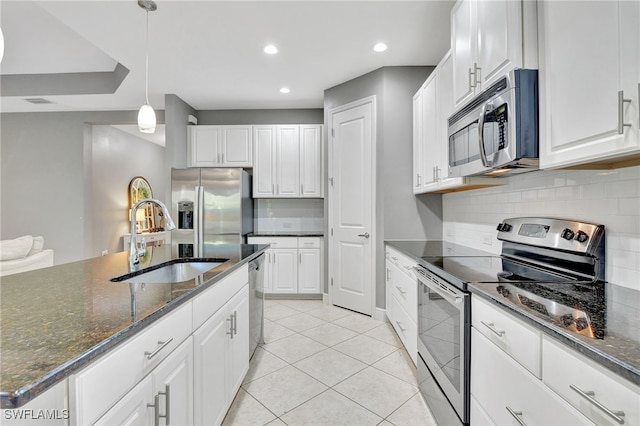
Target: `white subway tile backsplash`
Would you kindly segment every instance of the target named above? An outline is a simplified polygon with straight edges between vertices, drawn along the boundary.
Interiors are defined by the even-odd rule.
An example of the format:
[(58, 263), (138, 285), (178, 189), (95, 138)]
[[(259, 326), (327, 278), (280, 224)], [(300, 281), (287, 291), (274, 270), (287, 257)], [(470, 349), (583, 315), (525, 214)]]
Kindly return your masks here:
[(606, 229), (607, 280), (620, 285), (640, 290), (640, 166), (611, 170), (539, 171), (505, 178), (505, 185), (472, 191), (451, 193), (443, 195), (443, 209), (444, 239), (450, 241), (497, 254), (501, 249), (501, 244), (495, 237), (495, 225), (507, 217), (526, 216), (547, 216), (573, 219), (604, 224)]

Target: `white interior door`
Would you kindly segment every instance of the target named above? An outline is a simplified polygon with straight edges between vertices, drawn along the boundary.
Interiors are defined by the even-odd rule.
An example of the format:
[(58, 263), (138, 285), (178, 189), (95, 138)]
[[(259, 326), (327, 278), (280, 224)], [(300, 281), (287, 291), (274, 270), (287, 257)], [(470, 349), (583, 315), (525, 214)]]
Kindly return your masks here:
[(329, 254), (331, 285), (330, 291), (333, 304), (369, 315), (373, 314), (375, 289), (373, 249), (374, 234), (373, 223), (374, 178), (373, 167), (374, 125), (375, 98), (370, 98), (355, 104), (338, 108), (330, 112), (330, 122), (332, 133), (329, 146), (330, 174), (333, 184), (330, 188), (330, 226), (331, 230)]

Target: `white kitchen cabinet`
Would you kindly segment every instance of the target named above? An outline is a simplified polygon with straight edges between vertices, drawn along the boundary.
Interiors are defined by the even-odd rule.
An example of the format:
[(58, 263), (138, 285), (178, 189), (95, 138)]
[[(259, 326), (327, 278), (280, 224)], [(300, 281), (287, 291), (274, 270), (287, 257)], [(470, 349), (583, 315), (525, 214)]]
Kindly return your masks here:
[(516, 68), (537, 68), (537, 52), (535, 2), (527, 0), (459, 0), (454, 6), (451, 13), (451, 39), (453, 70), (453, 93), (455, 106), (459, 107), (476, 94), (485, 89), (509, 71)]
[(253, 197), (258, 198), (321, 198), (323, 193), (322, 174), (322, 146), (321, 125), (271, 125), (269, 126), (254, 126), (254, 137), (255, 143)]
[(253, 144), (252, 142), (253, 134), (251, 125), (222, 126), (202, 125), (189, 126), (189, 167), (252, 167)]
[(271, 244), (270, 249), (266, 251), (264, 292), (268, 294), (319, 294), (323, 293), (322, 284), (322, 267), (323, 263), (322, 248), (322, 238), (316, 237), (248, 237), (248, 244)]
[(296, 197), (300, 195), (300, 151), (299, 126), (284, 126), (278, 125), (276, 132), (276, 166), (275, 195), (279, 197)]
[(323, 194), (323, 187), (322, 134), (322, 126), (316, 125), (301, 125), (299, 133), (300, 141), (300, 197), (322, 198)]
[[(472, 328), (471, 387), (471, 394), (479, 406), (472, 410), (471, 424), (485, 424), (487, 415), (496, 425), (524, 424), (530, 425), (586, 425), (592, 423), (509, 356), (474, 328)], [(477, 420), (474, 415), (480, 416)]]
[(272, 271), (272, 292), (276, 294), (281, 293), (289, 294), (298, 292), (298, 266), (297, 249), (273, 249), (271, 253), (271, 259), (272, 263), (271, 267)]
[(540, 166), (545, 169), (589, 164), (613, 165), (640, 158), (639, 102), (640, 80), (640, 2), (624, 1), (592, 1), (580, 3), (580, 7), (569, 1), (538, 1), (540, 60), (539, 78), (540, 96)]
[[(543, 381), (578, 410), (596, 424), (601, 425), (619, 425), (621, 420), (627, 425), (635, 425), (640, 424), (640, 387), (613, 373), (573, 350), (545, 336), (543, 340)], [(614, 415), (606, 414), (607, 409)]]
[(255, 148), (253, 175), (253, 196), (257, 198), (275, 196), (275, 185), (276, 177), (275, 173), (276, 165), (276, 126), (272, 125), (254, 126), (254, 150)]
[(451, 52), (448, 52), (419, 90), (414, 97), (414, 138), (413, 142), (414, 168), (414, 193), (447, 192), (463, 188), (472, 189), (500, 184), (500, 180), (484, 177), (449, 177), (448, 118), (454, 112), (453, 99), (453, 76)]
[(413, 362), (417, 364), (417, 290), (418, 286), (416, 277), (413, 272), (413, 267), (417, 266), (416, 261), (387, 246), (385, 253), (386, 262), (385, 266), (386, 280), (386, 315), (406, 349)]
[(69, 395), (72, 424), (84, 425), (93, 423), (148, 375), (192, 333), (192, 303), (189, 301), (157, 321), (131, 339), (69, 379)]
[(196, 425), (221, 424), (224, 417), (233, 400), (248, 369), (249, 363), (249, 336), (248, 285), (245, 285), (234, 297), (207, 320), (194, 334), (194, 419)]
[(193, 388), (193, 350), (191, 337), (185, 341), (160, 364), (154, 369), (152, 373), (139, 383), (123, 397), (94, 424), (99, 425), (156, 425), (155, 419), (161, 419), (167, 424), (193, 424), (193, 400), (192, 396)]
[(320, 280), (321, 276), (321, 254), (319, 249), (298, 249), (299, 266), (298, 269), (298, 293), (306, 293), (317, 294), (322, 293)]

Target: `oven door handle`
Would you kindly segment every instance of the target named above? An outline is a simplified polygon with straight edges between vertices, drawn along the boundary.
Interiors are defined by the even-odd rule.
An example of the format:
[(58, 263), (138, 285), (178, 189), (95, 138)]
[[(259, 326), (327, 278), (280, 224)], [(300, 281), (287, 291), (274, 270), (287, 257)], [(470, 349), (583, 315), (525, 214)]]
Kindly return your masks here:
[(417, 267), (413, 267), (415, 273), (419, 281), (432, 290), (453, 304), (461, 304), (464, 300), (466, 294), (457, 292), (439, 283), (434, 282), (427, 276), (425, 276), (423, 271)]

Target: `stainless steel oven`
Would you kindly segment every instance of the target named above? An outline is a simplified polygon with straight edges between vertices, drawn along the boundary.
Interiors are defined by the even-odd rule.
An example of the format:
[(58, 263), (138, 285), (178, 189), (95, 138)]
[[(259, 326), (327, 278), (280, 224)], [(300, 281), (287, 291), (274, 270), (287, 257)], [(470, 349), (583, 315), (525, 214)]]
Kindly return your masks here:
[(418, 281), (418, 357), (417, 374), (420, 389), (439, 425), (469, 424), (469, 376), (468, 371), (470, 363), (470, 298), (469, 294), (430, 272), (422, 266), (414, 268)]

